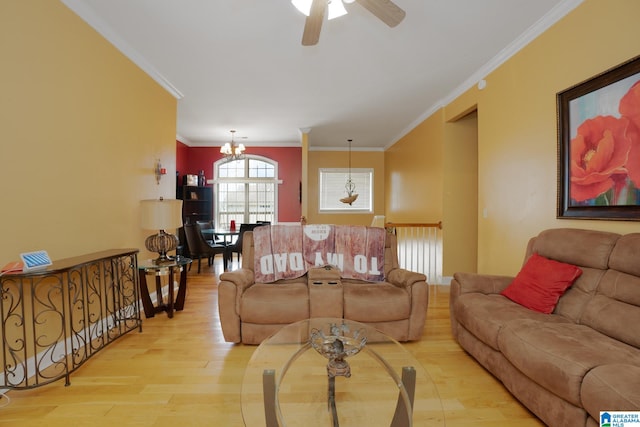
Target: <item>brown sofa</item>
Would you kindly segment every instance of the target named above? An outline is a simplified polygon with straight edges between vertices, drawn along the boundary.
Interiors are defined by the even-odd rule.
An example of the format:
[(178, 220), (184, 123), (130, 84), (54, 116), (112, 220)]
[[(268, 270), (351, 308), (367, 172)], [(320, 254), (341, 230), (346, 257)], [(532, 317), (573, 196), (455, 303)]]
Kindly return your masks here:
[(323, 317), (344, 318), (371, 325), (399, 341), (419, 340), (424, 330), (428, 300), (428, 289), (425, 275), (398, 268), (396, 235), (387, 233), (385, 239), (384, 272), (385, 282), (369, 282), (340, 278), (340, 271), (334, 268), (314, 268), (300, 278), (278, 281), (274, 283), (254, 283), (254, 245), (253, 232), (246, 232), (244, 236), (241, 269), (221, 274), (218, 289), (218, 302), (221, 326), (226, 341), (235, 343), (258, 344), (285, 325), (309, 318)]
[(582, 274), (562, 296), (551, 315), (527, 309), (499, 294), (512, 282), (513, 277), (456, 273), (450, 288), (450, 307), (452, 332), (459, 344), (482, 365), (502, 382), (509, 391), (548, 426), (599, 426), (599, 411), (619, 411), (640, 410), (640, 233), (621, 235), (606, 232), (572, 229), (549, 229), (531, 239), (527, 247), (525, 260), (535, 252), (547, 258), (578, 266), (582, 269)]

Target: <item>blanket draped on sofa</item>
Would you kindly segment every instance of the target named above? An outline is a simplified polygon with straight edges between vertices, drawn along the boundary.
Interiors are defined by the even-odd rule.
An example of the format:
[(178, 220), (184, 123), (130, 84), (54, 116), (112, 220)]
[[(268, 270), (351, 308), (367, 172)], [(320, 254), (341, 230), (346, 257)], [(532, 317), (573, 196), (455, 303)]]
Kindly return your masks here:
[[(218, 306), (222, 331), (226, 341), (249, 344), (258, 344), (285, 325), (311, 318), (343, 318), (370, 325), (399, 341), (413, 341), (421, 338), (424, 330), (429, 294), (425, 275), (399, 268), (396, 236), (381, 229), (373, 230), (362, 227), (311, 227), (291, 226), (278, 230), (277, 225), (258, 227), (243, 234), (242, 264), (240, 268), (222, 273), (218, 285)], [(374, 270), (374, 263), (385, 280), (369, 281), (344, 277), (350, 271), (358, 273)], [(281, 276), (289, 265), (309, 271), (301, 276), (266, 282), (276, 277), (276, 264)], [(378, 234), (384, 237), (384, 261), (381, 253), (377, 254)], [(272, 277), (262, 276), (258, 279), (257, 269), (263, 267)], [(344, 245), (362, 248), (357, 251), (344, 251)], [(291, 275), (297, 276), (302, 272), (292, 268)], [(354, 236), (343, 236), (343, 231), (353, 232)], [(334, 262), (339, 265), (335, 267), (325, 265)], [(306, 264), (303, 256), (308, 255)], [(337, 269), (341, 264), (343, 271)]]
[(255, 256), (254, 261), (255, 281), (261, 283), (269, 283), (284, 279), (291, 279), (303, 276), (311, 268), (330, 265), (339, 269), (342, 277), (373, 282), (384, 280), (384, 261), (385, 229), (375, 227), (336, 225), (309, 225), (301, 226), (279, 225), (257, 227), (254, 231)]

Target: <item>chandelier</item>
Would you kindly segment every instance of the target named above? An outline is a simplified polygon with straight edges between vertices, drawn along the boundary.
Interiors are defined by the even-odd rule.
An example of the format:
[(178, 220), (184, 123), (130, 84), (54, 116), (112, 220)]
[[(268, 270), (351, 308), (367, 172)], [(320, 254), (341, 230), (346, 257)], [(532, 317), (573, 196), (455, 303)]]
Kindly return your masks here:
[(348, 139), (348, 178), (345, 185), (345, 189), (348, 197), (341, 198), (340, 202), (351, 205), (358, 198), (358, 194), (354, 191), (356, 190), (355, 184), (352, 180), (351, 175), (351, 145), (352, 139)]
[(241, 160), (244, 156), (245, 146), (241, 143), (237, 145), (235, 144), (234, 139), (235, 130), (230, 130), (231, 134), (231, 141), (224, 144), (220, 149), (220, 153), (224, 155), (225, 159), (228, 161)]

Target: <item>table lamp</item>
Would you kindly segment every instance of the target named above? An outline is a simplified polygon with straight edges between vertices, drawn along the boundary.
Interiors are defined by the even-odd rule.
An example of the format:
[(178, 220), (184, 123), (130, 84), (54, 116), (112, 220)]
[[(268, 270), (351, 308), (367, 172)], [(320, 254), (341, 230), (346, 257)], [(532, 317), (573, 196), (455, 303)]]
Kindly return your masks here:
[(155, 230), (159, 230), (159, 233), (148, 237), (145, 241), (145, 246), (148, 251), (159, 253), (159, 257), (153, 261), (157, 264), (172, 261), (167, 255), (168, 252), (176, 249), (179, 242), (176, 235), (164, 231), (167, 229), (175, 229), (182, 226), (182, 200), (170, 199), (161, 199), (141, 200), (141, 227), (144, 229)]

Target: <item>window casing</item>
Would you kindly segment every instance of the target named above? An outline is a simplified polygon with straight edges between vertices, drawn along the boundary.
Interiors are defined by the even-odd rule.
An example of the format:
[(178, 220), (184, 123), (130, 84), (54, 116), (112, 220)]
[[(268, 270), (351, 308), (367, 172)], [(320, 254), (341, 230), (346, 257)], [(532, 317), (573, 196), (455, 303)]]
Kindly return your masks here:
[(373, 174), (374, 172), (372, 168), (352, 168), (350, 172), (352, 181), (355, 185), (355, 192), (359, 196), (351, 205), (341, 202), (340, 199), (347, 196), (345, 185), (349, 176), (349, 169), (343, 168), (321, 168), (319, 171), (319, 209), (320, 213), (326, 213), (337, 212), (346, 213), (350, 212), (359, 213), (373, 213)]
[(246, 155), (243, 159), (231, 161), (219, 160), (214, 165), (215, 217), (217, 227), (226, 228), (233, 219), (237, 224), (264, 221), (277, 222), (277, 193), (279, 181), (277, 177), (277, 162), (260, 156)]

